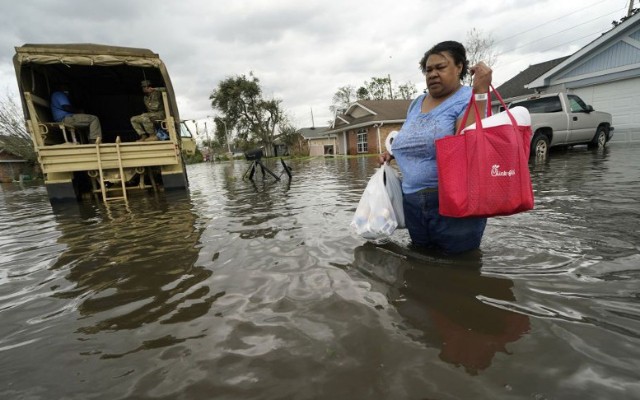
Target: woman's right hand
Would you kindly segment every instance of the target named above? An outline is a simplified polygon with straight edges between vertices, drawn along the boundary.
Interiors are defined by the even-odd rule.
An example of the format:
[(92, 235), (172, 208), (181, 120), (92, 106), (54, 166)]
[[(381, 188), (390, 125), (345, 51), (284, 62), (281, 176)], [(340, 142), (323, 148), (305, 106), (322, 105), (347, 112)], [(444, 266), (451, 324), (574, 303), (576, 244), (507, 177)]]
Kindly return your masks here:
[(381, 154), (380, 154), (378, 159), (378, 163), (380, 166), (384, 164), (385, 162), (387, 163), (391, 161), (394, 157), (387, 151), (386, 151)]
[(487, 93), (492, 82), (492, 69), (488, 66), (482, 61), (480, 61), (475, 65), (469, 68), (470, 72), (473, 77), (472, 85), (475, 93)]

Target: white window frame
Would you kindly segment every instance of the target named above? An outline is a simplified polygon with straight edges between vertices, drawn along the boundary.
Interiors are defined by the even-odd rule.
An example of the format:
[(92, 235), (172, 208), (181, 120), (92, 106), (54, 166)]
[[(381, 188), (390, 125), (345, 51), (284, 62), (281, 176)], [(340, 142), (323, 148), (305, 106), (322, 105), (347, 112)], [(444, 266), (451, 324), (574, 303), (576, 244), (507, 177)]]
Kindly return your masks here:
[(357, 153), (368, 153), (368, 130), (364, 128), (362, 128), (357, 131), (357, 142), (356, 140)]

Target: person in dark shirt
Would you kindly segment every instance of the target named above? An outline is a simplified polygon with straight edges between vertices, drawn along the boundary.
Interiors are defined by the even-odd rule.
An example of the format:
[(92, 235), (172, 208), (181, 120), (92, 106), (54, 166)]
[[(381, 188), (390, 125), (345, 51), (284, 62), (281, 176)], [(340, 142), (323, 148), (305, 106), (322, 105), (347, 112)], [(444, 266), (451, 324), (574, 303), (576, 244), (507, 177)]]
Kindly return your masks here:
[(90, 114), (86, 114), (80, 109), (73, 106), (69, 98), (69, 86), (61, 83), (51, 95), (51, 109), (54, 120), (75, 128), (89, 128), (89, 143), (95, 143), (97, 139), (102, 137), (101, 125), (98, 117)]

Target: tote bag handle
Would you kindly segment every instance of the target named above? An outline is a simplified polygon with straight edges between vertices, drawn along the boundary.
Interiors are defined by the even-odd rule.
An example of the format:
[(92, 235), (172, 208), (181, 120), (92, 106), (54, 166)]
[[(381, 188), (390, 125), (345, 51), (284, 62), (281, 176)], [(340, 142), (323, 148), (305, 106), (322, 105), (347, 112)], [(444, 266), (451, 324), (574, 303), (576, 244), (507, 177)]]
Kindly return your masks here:
[[(476, 128), (482, 131), (482, 125), (479, 108), (475, 99), (475, 92), (473, 91), (468, 105), (462, 118), (460, 126), (454, 135), (459, 135), (466, 126), (467, 119), (472, 107), (473, 107), (476, 120)], [(517, 126), (518, 125), (515, 119), (509, 110), (504, 101), (496, 89), (491, 84), (488, 92), (487, 105), (487, 116), (492, 116), (491, 105), (491, 97), (490, 95), (492, 91), (498, 99), (505, 110), (513, 126)]]

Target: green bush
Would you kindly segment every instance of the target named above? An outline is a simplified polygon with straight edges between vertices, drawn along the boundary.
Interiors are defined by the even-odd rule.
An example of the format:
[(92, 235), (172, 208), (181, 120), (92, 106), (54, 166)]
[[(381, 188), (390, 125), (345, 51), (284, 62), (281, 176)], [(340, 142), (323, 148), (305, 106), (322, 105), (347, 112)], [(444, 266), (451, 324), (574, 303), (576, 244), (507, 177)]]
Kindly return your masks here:
[(182, 153), (183, 159), (186, 164), (193, 164), (200, 163), (204, 161), (204, 158), (202, 154), (199, 150), (196, 150), (195, 154), (188, 154), (185, 152)]

